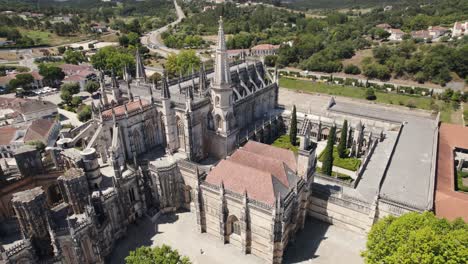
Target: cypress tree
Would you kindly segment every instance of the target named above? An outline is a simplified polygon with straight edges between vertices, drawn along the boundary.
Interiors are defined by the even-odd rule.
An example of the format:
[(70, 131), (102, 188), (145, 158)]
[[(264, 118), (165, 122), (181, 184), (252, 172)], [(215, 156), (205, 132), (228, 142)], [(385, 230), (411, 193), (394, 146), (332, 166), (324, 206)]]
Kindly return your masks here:
[(332, 127), (329, 134), (326, 147), (325, 149), (324, 158), (322, 164), (322, 173), (326, 175), (330, 175), (331, 177), (333, 165), (333, 149), (335, 138), (336, 127)]
[(297, 120), (296, 111), (296, 107), (294, 104), (291, 116), (290, 133), (290, 141), (292, 145), (296, 145), (297, 141)]
[(344, 120), (343, 126), (341, 131), (341, 135), (339, 144), (337, 148), (337, 151), (340, 158), (344, 158), (346, 155), (347, 136), (348, 128), (347, 120)]

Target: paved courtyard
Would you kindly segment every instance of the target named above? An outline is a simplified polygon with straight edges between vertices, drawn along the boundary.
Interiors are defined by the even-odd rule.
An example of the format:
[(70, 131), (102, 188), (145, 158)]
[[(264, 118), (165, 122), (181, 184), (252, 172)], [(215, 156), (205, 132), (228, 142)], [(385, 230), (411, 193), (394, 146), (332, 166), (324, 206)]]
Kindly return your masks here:
[[(154, 225), (147, 219), (142, 220), (136, 225), (130, 226), (126, 237), (118, 242), (106, 263), (118, 264), (123, 263), (129, 251), (143, 245), (150, 246), (159, 246), (163, 244), (167, 244), (190, 258), (193, 263), (214, 264), (222, 263), (243, 264), (253, 264), (266, 263), (261, 259), (252, 255), (244, 255), (236, 248), (228, 244), (224, 245), (213, 236), (197, 233), (195, 215), (189, 212), (163, 216), (158, 220), (160, 224)], [(305, 228), (296, 239), (295, 244), (291, 244), (287, 251), (284, 263), (345, 263), (354, 264), (363, 263), (358, 253), (365, 247), (365, 238), (358, 234), (309, 218)], [(201, 248), (205, 254), (199, 253)]]

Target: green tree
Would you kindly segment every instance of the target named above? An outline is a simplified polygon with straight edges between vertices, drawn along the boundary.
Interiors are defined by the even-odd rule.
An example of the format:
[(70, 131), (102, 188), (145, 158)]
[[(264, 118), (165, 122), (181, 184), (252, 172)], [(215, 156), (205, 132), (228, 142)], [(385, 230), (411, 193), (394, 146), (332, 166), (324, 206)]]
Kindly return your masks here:
[[(73, 105), (72, 102), (73, 98), (74, 99), (73, 95), (79, 93), (80, 89), (80, 87), (78, 83), (66, 83), (61, 86), (61, 92), (60, 96), (63, 101), (68, 105)], [(75, 99), (75, 103), (76, 101), (78, 99)]]
[(375, 92), (373, 88), (367, 88), (366, 93), (365, 95), (367, 100), (376, 100), (377, 96), (376, 98)]
[(179, 254), (177, 250), (174, 250), (170, 247), (166, 245), (162, 245), (161, 247), (157, 247), (151, 248), (152, 247), (143, 246), (138, 248), (134, 251), (130, 251), (130, 255), (125, 258), (126, 264), (151, 264), (155, 263), (174, 264), (191, 264), (190, 260), (186, 257)]
[(18, 88), (20, 87), (26, 90), (29, 90), (27, 89), (31, 88), (31, 84), (34, 82), (34, 77), (30, 74), (26, 73), (22, 74), (20, 74), (16, 75), (15, 79), (10, 80), (9, 84), (9, 88), (12, 89)]
[(116, 47), (109, 46), (98, 50), (95, 55), (91, 56), (91, 62), (94, 68), (99, 69), (105, 70), (107, 71), (116, 70), (118, 74), (121, 74), (124, 67), (127, 66), (131, 69), (130, 70), (134, 69), (135, 62), (134, 57), (134, 51), (128, 49)]
[(171, 53), (168, 57), (165, 65), (167, 71), (170, 75), (174, 76), (180, 73), (185, 74), (191, 73), (192, 68), (195, 72), (199, 68), (201, 61), (199, 57), (196, 54), (194, 50), (183, 50), (177, 54)]
[(289, 132), (290, 140), (291, 143), (294, 147), (297, 143), (297, 120), (296, 107), (294, 104), (291, 115), (290, 134)]
[(66, 50), (66, 47), (64, 46), (59, 46), (57, 49), (59, 53), (60, 54), (64, 54)]
[(58, 67), (50, 64), (40, 64), (39, 67), (39, 74), (43, 76), (43, 82), (48, 84), (52, 86), (58, 83), (64, 79), (65, 75), (61, 68)]
[(344, 72), (347, 74), (354, 74), (352, 75), (360, 74), (361, 72), (361, 71), (358, 66), (357, 66), (353, 64), (349, 64), (344, 67)]
[(162, 78), (161, 74), (157, 72), (153, 73), (149, 78), (149, 82), (151, 83), (155, 82), (159, 82)]
[(86, 61), (86, 58), (82, 51), (74, 51), (70, 49), (68, 49), (63, 55), (64, 61), (67, 63), (78, 65), (79, 64)]
[(340, 158), (345, 158), (346, 154), (347, 142), (348, 128), (348, 124), (347, 120), (344, 120), (343, 125), (341, 132), (340, 141), (337, 147), (338, 154)]
[(120, 46), (127, 47), (129, 44), (129, 39), (127, 35), (123, 35), (118, 38), (119, 44)]
[(378, 46), (373, 49), (372, 51), (374, 56), (380, 64), (384, 64), (386, 61), (386, 60), (390, 58), (392, 54), (392, 50), (386, 45), (381, 45), (383, 46)]
[(94, 81), (88, 81), (85, 86), (85, 90), (90, 93), (92, 94), (98, 90), (100, 86), (98, 82)]
[(79, 121), (84, 122), (85, 122), (91, 119), (92, 115), (92, 110), (90, 106), (86, 105), (78, 112), (77, 116)]
[(40, 151), (41, 152), (43, 152), (44, 151), (46, 147), (44, 143), (42, 141), (38, 140), (33, 140), (35, 141), (29, 141), (28, 140), (27, 145), (30, 145), (36, 147), (36, 149)]
[(324, 151), (324, 158), (322, 164), (322, 173), (326, 175), (332, 175), (333, 163), (333, 150), (335, 139), (336, 128), (337, 127), (333, 126), (330, 131), (329, 135), (328, 136), (327, 143), (326, 147)]
[(76, 107), (80, 106), (83, 100), (82, 100), (81, 96), (73, 96), (71, 102), (70, 100), (70, 104), (74, 107)]
[(274, 55), (266, 55), (264, 61), (265, 59), (265, 65), (269, 67), (274, 67), (276, 64), (276, 62), (278, 58), (278, 56)]
[(391, 216), (386, 217), (378, 221), (371, 229), (368, 235), (368, 239), (366, 249), (362, 254), (367, 264), (388, 263), (424, 264), (435, 263), (467, 263), (468, 259), (468, 225), (460, 218), (452, 222), (435, 217), (433, 213), (427, 212), (421, 214), (413, 212), (403, 215), (399, 217)]

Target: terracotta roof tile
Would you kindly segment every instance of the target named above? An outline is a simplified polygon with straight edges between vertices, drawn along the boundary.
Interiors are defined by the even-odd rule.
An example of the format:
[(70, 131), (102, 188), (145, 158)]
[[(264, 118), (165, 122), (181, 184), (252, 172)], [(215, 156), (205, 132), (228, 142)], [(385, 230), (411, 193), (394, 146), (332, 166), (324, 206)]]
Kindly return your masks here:
[(279, 49), (279, 45), (265, 44), (260, 44), (258, 45), (257, 45), (253, 47), (252, 46), (252, 50), (270, 50)]
[(286, 163), (290, 169), (296, 170), (297, 168), (296, 160), (295, 156), (293, 152), (289, 150), (280, 148), (265, 144), (260, 143), (253, 141), (248, 141), (243, 147), (242, 149), (251, 152), (262, 155), (282, 161)]
[(222, 181), (226, 189), (241, 194), (246, 190), (250, 198), (269, 204), (273, 204), (278, 193), (283, 197), (296, 184), (298, 177), (295, 172), (297, 168), (294, 153), (291, 151), (252, 141), (249, 141), (245, 146), (235, 151), (233, 155), (227, 159), (220, 162), (214, 169), (210, 171), (206, 179), (208, 183), (220, 185)]
[(10, 126), (3, 126), (5, 127), (0, 127), (0, 145), (9, 145), (11, 141), (12, 141), (16, 131), (17, 131), (17, 128)]
[(453, 154), (454, 147), (464, 148), (468, 149), (468, 127), (464, 127), (457, 125), (443, 123), (440, 127), (439, 132), (439, 143), (437, 167), (436, 196), (435, 194), (435, 212), (437, 216), (453, 219), (457, 217), (461, 217), (466, 221), (468, 221), (468, 194), (455, 191), (454, 159)]
[[(139, 110), (140, 106), (140, 103), (138, 99), (137, 101), (135, 101), (129, 102), (124, 105), (120, 105), (116, 107), (114, 107), (115, 114), (116, 116), (120, 116), (125, 114), (125, 106), (126, 104), (127, 112), (130, 113), (134, 111)], [(102, 112), (102, 116), (105, 120), (106, 119), (112, 118), (112, 109), (109, 109)], [(147, 100), (141, 99), (141, 102), (142, 106), (146, 106), (150, 104)]]
[(29, 141), (33, 141), (37, 140), (45, 142), (47, 138), (49, 133), (55, 124), (55, 121), (51, 119), (36, 119), (38, 120), (34, 120), (28, 128), (26, 133), (24, 139), (25, 142)]

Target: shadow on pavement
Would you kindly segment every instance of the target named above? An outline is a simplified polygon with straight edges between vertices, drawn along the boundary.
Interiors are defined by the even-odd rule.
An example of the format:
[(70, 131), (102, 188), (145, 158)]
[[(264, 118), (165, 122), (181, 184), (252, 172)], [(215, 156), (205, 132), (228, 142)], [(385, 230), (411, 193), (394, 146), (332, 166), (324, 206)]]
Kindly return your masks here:
[(144, 246), (151, 246), (154, 242), (150, 239), (157, 234), (159, 234), (158, 228), (156, 223), (153, 224), (147, 217), (138, 219), (136, 223), (132, 224), (128, 227), (126, 235), (117, 241), (116, 245), (111, 253), (106, 259), (105, 263), (112, 264), (125, 264), (125, 257), (129, 255), (129, 252), (134, 250), (139, 247)]
[(322, 241), (328, 239), (325, 235), (330, 225), (330, 224), (308, 217), (306, 220), (305, 226), (303, 230), (299, 231), (294, 242), (291, 242), (287, 247), (283, 259), (283, 263), (296, 263), (300, 262), (305, 261), (319, 257), (319, 256), (315, 254), (318, 248)]

